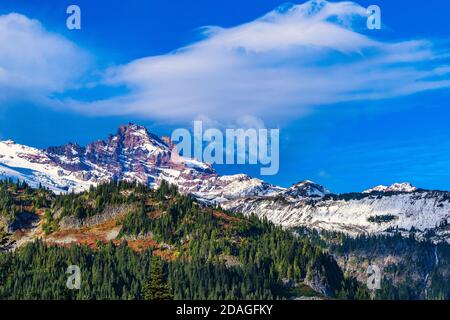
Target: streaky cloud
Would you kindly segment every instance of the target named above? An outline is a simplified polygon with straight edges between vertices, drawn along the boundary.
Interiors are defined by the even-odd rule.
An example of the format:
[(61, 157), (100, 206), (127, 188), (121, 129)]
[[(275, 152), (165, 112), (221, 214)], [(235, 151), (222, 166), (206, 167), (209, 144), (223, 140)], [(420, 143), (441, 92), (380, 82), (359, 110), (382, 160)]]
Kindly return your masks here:
[(70, 107), (82, 112), (99, 115), (139, 115), (144, 117), (177, 121), (190, 121), (200, 114), (223, 122), (244, 115), (258, 116), (264, 120), (277, 118), (284, 119), (301, 116), (316, 106), (351, 101), (383, 99), (413, 94), (422, 91), (450, 87), (446, 59), (442, 59), (442, 51), (437, 49), (432, 42), (425, 40), (394, 42), (376, 40), (363, 33), (366, 19), (366, 9), (353, 2), (330, 3), (325, 1), (310, 1), (300, 5), (286, 4), (256, 20), (230, 28), (211, 26), (202, 28), (205, 39), (165, 55), (146, 57), (106, 71), (104, 81), (111, 86), (127, 86), (131, 91), (126, 95), (97, 101), (85, 102), (70, 101)]

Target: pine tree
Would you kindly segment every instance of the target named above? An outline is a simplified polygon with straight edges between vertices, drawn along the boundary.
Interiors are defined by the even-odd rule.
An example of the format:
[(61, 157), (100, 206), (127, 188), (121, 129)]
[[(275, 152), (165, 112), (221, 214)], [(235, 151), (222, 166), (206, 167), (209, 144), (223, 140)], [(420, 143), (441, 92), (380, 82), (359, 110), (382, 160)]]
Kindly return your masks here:
[(170, 288), (166, 281), (161, 260), (155, 257), (152, 259), (150, 276), (146, 283), (144, 284), (143, 289), (143, 296), (145, 300), (172, 300), (173, 298)]

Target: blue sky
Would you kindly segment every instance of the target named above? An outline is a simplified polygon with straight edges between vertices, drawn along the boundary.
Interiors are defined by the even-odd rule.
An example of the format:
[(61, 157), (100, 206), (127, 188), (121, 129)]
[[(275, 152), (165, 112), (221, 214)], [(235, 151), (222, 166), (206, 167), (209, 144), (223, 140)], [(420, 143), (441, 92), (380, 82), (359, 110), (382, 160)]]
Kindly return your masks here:
[[(343, 24), (329, 25), (326, 19), (312, 22), (299, 15), (266, 16), (261, 25), (257, 19), (269, 13), (284, 2), (267, 0), (185, 1), (42, 1), (17, 0), (13, 2), (0, 2), (0, 40), (4, 42), (0, 51), (0, 139), (12, 139), (20, 143), (41, 147), (75, 141), (81, 144), (105, 137), (123, 123), (132, 122), (141, 123), (157, 134), (170, 134), (173, 129), (181, 126), (190, 127), (190, 122), (200, 115), (221, 127), (233, 125), (240, 116), (249, 116), (271, 128), (278, 127), (281, 131), (281, 163), (279, 175), (263, 178), (283, 187), (304, 179), (315, 180), (335, 192), (358, 191), (379, 184), (407, 181), (424, 188), (450, 190), (450, 125), (448, 55), (450, 50), (448, 20), (450, 3), (443, 0), (430, 0), (424, 5), (403, 1), (358, 1), (362, 8), (375, 3), (382, 9), (383, 29), (371, 31), (361, 28), (361, 19), (354, 19), (359, 7), (336, 7), (330, 16), (342, 18)], [(82, 30), (70, 31), (66, 28), (66, 7), (71, 4), (78, 4), (82, 11)], [(245, 172), (258, 177), (259, 168), (251, 166), (224, 166), (217, 169), (222, 173)], [(21, 32), (23, 43), (14, 37), (13, 31)], [(6, 70), (8, 81), (2, 80), (2, 70)]]

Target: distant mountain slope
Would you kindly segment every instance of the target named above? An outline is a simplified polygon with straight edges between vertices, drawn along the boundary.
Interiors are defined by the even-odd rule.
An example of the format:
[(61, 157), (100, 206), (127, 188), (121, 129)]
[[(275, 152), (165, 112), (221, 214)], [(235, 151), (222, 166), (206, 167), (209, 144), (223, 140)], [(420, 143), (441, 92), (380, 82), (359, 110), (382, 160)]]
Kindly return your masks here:
[(436, 241), (450, 239), (450, 229), (447, 224), (450, 219), (450, 192), (441, 191), (415, 190), (410, 192), (398, 191), (373, 191), (369, 193), (358, 193), (338, 195), (329, 194), (319, 198), (307, 197), (293, 201), (289, 197), (244, 198), (234, 200), (224, 204), (224, 208), (248, 214), (254, 214), (286, 227), (296, 227), (303, 226), (332, 231), (344, 232), (351, 235), (391, 233), (398, 231), (406, 235), (411, 231), (422, 237), (428, 237)]

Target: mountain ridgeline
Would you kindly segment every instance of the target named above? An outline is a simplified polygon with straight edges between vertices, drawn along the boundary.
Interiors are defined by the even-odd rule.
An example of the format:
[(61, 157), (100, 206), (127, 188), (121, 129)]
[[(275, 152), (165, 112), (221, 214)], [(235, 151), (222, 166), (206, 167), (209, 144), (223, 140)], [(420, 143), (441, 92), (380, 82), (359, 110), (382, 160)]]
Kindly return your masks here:
[(438, 242), (444, 242), (450, 239), (450, 192), (419, 189), (407, 183), (396, 183), (390, 186), (378, 186), (365, 191), (338, 195), (331, 192), (324, 187), (309, 180), (300, 182), (289, 188), (282, 188), (244, 174), (228, 175), (219, 175), (210, 164), (179, 156), (174, 145), (168, 137), (159, 138), (144, 127), (134, 124), (128, 124), (120, 127), (114, 135), (110, 135), (107, 139), (93, 142), (83, 147), (73, 143), (58, 147), (52, 147), (41, 150), (7, 141), (0, 142), (0, 179), (12, 179), (16, 181), (24, 181), (31, 186), (36, 187), (43, 186), (58, 194), (87, 191), (92, 187), (113, 180), (135, 181), (156, 189), (164, 181), (175, 185), (180, 193), (191, 195), (204, 204), (218, 205), (228, 210), (267, 219), (286, 228), (304, 227), (328, 231), (338, 231), (354, 236), (368, 234), (392, 234), (398, 231), (407, 237), (412, 230), (418, 237)]

